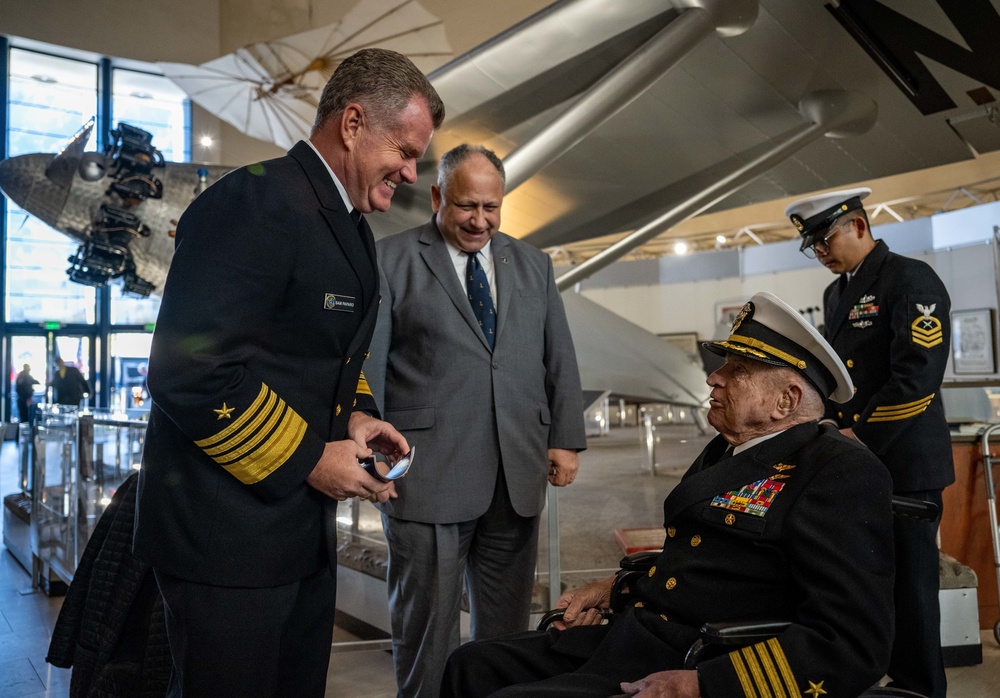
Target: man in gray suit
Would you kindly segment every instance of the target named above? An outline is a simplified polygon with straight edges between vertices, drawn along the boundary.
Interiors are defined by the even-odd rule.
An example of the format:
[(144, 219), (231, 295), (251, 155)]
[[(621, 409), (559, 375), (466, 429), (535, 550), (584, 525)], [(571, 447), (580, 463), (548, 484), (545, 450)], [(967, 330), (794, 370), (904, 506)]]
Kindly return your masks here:
[(437, 184), (431, 188), (434, 219), (423, 225), (380, 240), (377, 246), (382, 274), (382, 302), (367, 373), (376, 392), (384, 385), (384, 414), (419, 454), (405, 479), (396, 481), (399, 498), (380, 505), (389, 551), (388, 582), (395, 664), (400, 696), (437, 696), (447, 656), (460, 644), (459, 607), (463, 581), (467, 581), (474, 639), (485, 638), (527, 628), (537, 549), (538, 518), (544, 506), (546, 481), (561, 487), (573, 482), (579, 464), (577, 452), (585, 448), (582, 396), (574, 348), (549, 257), (538, 249), (498, 232), (505, 177), (502, 163), (493, 152), (480, 146), (461, 145), (442, 156)]

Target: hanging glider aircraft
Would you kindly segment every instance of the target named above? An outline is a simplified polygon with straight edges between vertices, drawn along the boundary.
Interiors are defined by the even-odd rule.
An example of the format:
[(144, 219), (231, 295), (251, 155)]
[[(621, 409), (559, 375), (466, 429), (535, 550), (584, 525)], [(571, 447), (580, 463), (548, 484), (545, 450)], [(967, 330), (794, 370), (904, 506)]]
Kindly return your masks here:
[[(1000, 34), (1000, 0), (629, 0), (562, 0), (429, 74), (447, 107), (448, 119), (431, 144), (417, 186), (398, 189), (389, 213), (371, 217), (378, 236), (423, 223), (430, 213), (429, 188), (438, 156), (459, 142), (482, 142), (502, 155), (509, 174), (503, 230), (544, 248), (615, 233), (630, 233), (626, 239), (559, 277), (564, 291), (638, 245), (690, 216), (968, 159), (999, 148), (996, 94), (1000, 89), (1000, 64), (993, 59), (993, 38)], [(129, 253), (121, 268), (158, 291), (172, 255), (169, 227), (199, 186), (198, 166), (166, 163), (161, 170), (132, 155), (121, 166), (82, 152), (82, 143), (58, 156), (23, 156), (0, 163), (0, 188), (28, 211), (84, 243), (103, 242), (111, 229)], [(654, 336), (608, 313), (578, 294), (565, 293), (586, 389), (640, 399), (701, 406), (708, 395), (699, 364)], [(287, 75), (258, 74), (254, 94), (286, 90), (285, 98), (315, 100), (308, 81), (284, 59)], [(143, 194), (142, 178), (162, 179), (161, 198), (129, 199), (130, 187)], [(305, 52), (299, 63), (330, 70), (337, 52), (325, 50), (324, 58)], [(227, 168), (204, 168), (203, 182), (213, 180)], [(289, 120), (283, 138), (305, 137)], [(133, 144), (119, 136), (117, 150), (129, 153)], [(136, 215), (145, 229), (122, 217), (120, 211)], [(165, 71), (179, 81), (182, 67)]]

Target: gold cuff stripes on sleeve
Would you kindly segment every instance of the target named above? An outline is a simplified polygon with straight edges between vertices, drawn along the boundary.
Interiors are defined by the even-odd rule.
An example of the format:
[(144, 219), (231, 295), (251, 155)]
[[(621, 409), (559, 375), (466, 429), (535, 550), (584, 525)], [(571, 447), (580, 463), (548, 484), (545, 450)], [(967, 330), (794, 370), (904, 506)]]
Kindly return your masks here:
[(934, 393), (919, 400), (899, 405), (883, 406), (877, 407), (867, 420), (869, 423), (876, 422), (897, 421), (907, 419), (919, 415), (927, 409), (935, 395)]
[(244, 484), (253, 484), (261, 481), (284, 464), (301, 442), (306, 430), (306, 423), (292, 408), (287, 406), (268, 386), (262, 385), (261, 390), (254, 402), (229, 426), (212, 436), (194, 443)]

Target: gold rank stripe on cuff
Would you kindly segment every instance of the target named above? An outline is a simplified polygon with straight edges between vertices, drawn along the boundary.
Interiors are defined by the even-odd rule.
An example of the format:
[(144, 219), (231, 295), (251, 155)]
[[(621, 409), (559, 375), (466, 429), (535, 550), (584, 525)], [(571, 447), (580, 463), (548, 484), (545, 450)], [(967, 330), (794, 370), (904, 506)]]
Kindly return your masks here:
[(794, 675), (777, 638), (772, 638), (767, 641), (728, 653), (746, 698), (801, 698)]
[(362, 370), (360, 374), (358, 383), (356, 391), (356, 394), (363, 395), (373, 396), (371, 389), (367, 380)]
[(194, 443), (244, 484), (254, 484), (260, 482), (286, 462), (301, 442), (306, 430), (306, 423), (292, 408), (287, 406), (268, 386), (262, 385), (261, 390), (254, 402), (231, 425), (212, 436)]
[(918, 415), (925, 411), (933, 399), (936, 394), (931, 395), (916, 401), (899, 405), (881, 406), (877, 407), (868, 419), (867, 422), (875, 422), (896, 421), (910, 418)]

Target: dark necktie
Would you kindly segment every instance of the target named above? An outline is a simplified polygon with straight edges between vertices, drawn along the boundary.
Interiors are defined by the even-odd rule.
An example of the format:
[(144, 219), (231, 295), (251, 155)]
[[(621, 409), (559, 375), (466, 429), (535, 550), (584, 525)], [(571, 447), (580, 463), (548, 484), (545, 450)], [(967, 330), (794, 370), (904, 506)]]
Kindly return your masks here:
[(494, 346), (496, 323), (496, 316), (494, 306), (490, 294), (490, 288), (486, 273), (481, 267), (477, 253), (468, 253), (466, 280), (468, 296), (471, 306), (491, 350)]

